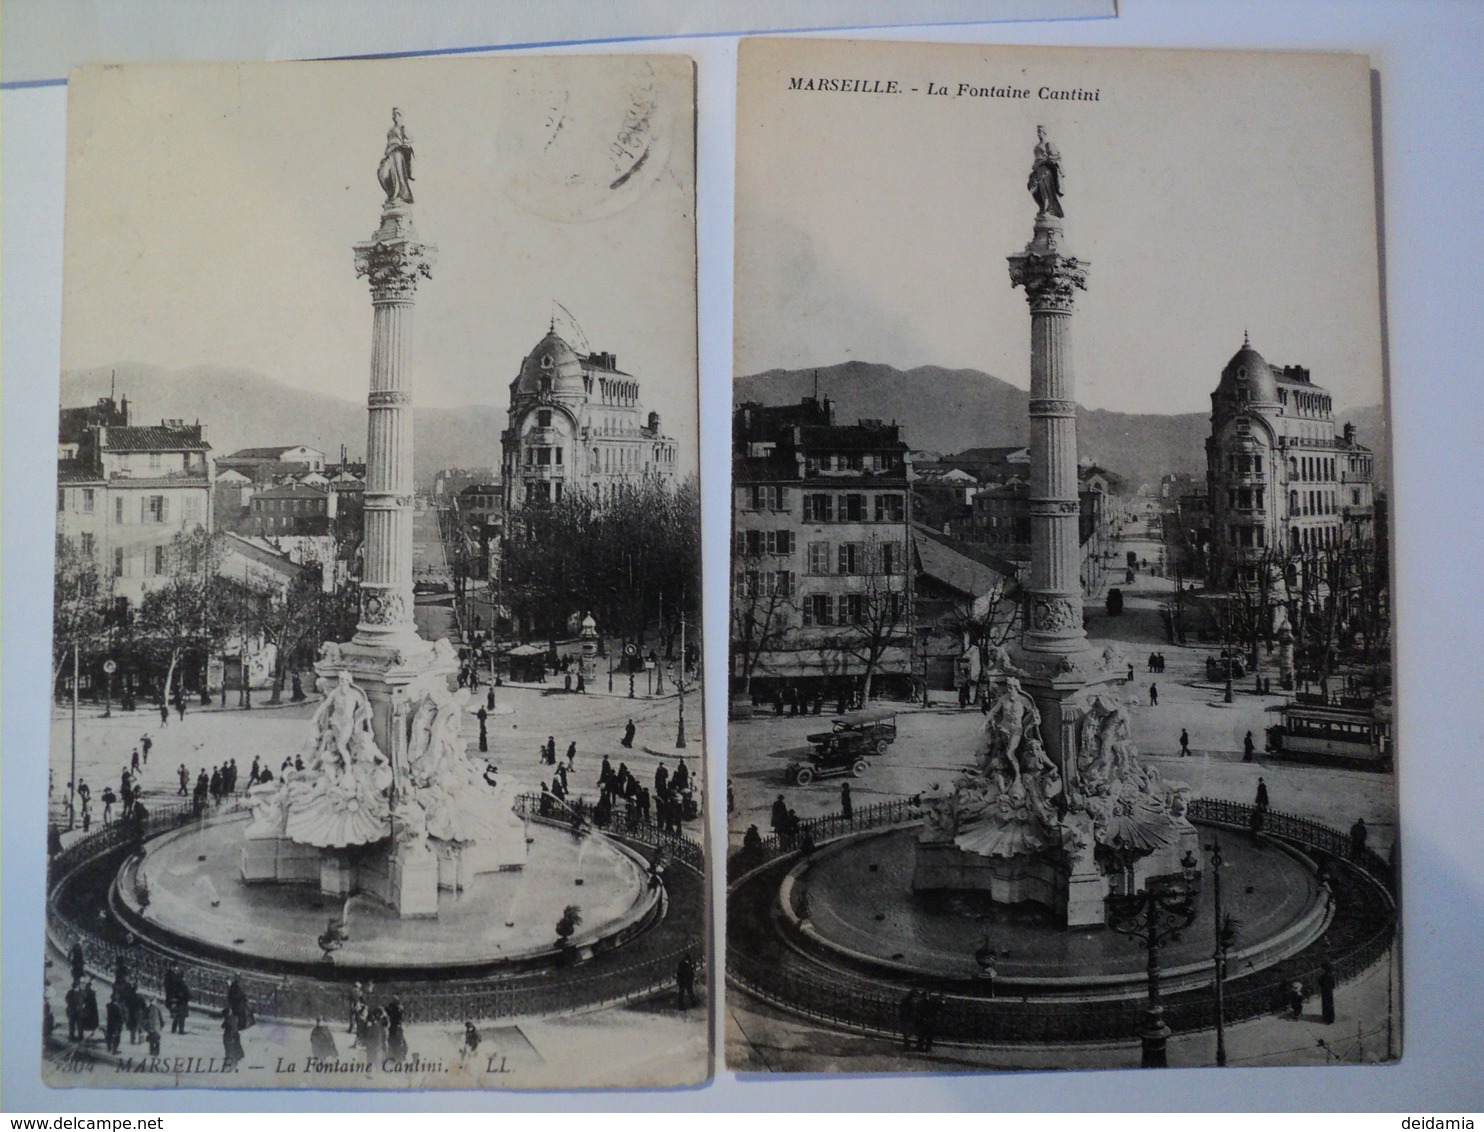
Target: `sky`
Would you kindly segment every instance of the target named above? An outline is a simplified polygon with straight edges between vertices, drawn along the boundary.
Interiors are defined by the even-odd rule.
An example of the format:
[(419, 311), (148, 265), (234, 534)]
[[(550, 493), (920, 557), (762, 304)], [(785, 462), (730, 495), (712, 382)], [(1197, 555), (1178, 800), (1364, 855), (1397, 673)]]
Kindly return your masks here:
[[(1167, 413), (1210, 411), (1209, 394), (1246, 333), (1270, 364), (1305, 364), (1342, 409), (1382, 403), (1382, 356), (1369, 68), (1364, 56), (1051, 49), (779, 39), (743, 42), (739, 62), (734, 366), (737, 375), (863, 360), (907, 369), (921, 365), (975, 368), (1029, 388), (1029, 317), (1023, 291), (1010, 288), (1006, 259), (1028, 243), (1036, 208), (1026, 188), (1038, 123), (1045, 125), (1064, 162), (1065, 247), (1091, 264), (1088, 292), (1079, 294), (1072, 330), (1079, 401), (1092, 408)], [(808, 92), (788, 89), (792, 77), (897, 81), (902, 93)], [(1097, 91), (1097, 100), (1041, 100), (1042, 89)], [(1030, 98), (973, 96), (960, 87), (1028, 89)]]
[(687, 58), (626, 55), (88, 68), (70, 79), (62, 369), (101, 369), (131, 361), (175, 370), (197, 365), (247, 368), (294, 387), (364, 402), (368, 382), (372, 317), (368, 283), (354, 274), (352, 246), (374, 234), (385, 195), (375, 177), (396, 105), (414, 144), (414, 221), (421, 238), (439, 249), (433, 276), (418, 287), (413, 363), (415, 402), (428, 405), (508, 404), (508, 385), (552, 319), (640, 379), (643, 406), (662, 411), (667, 431), (681, 440), (684, 471), (697, 466), (693, 69)]

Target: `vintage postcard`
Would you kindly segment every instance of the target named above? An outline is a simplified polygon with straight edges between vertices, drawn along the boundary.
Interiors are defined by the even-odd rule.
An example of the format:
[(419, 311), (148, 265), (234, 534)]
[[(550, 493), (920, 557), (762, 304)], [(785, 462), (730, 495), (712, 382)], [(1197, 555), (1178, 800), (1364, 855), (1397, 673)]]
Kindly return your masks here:
[(710, 1074), (701, 684), (693, 63), (683, 56), (627, 56), (82, 69), (70, 80), (62, 395), (59, 422), (44, 1075), (50, 1085), (372, 1088), (583, 1088), (693, 1085)]
[(927, 1071), (1384, 1062), (1401, 1055), (1388, 490), (1371, 73), (1364, 56), (1067, 50), (756, 39), (741, 45), (738, 100), (726, 948), (728, 1065), (750, 1071)]

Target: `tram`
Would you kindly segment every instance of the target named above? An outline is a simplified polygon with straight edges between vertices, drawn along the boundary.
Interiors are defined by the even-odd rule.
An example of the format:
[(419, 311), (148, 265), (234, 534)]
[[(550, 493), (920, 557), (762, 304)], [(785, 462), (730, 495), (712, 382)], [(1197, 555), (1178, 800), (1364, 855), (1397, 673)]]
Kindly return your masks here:
[(1390, 712), (1380, 705), (1358, 704), (1354, 701), (1330, 702), (1308, 697), (1301, 697), (1283, 707), (1282, 722), (1267, 729), (1267, 751), (1271, 756), (1302, 762), (1380, 770), (1391, 770), (1393, 757)]

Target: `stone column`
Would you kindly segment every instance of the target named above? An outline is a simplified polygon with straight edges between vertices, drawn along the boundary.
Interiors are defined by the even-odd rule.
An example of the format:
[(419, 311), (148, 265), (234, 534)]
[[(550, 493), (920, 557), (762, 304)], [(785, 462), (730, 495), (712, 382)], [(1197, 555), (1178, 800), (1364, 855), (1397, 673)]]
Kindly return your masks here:
[(419, 242), (407, 205), (389, 204), (383, 208), (381, 223), (371, 241), (354, 246), (356, 273), (369, 278), (373, 307), (373, 341), (370, 378), (364, 547), (360, 618), (354, 642), (365, 646), (401, 644), (417, 640), (413, 614), (413, 425), (409, 368), (414, 303), (419, 278), (430, 278), (437, 248)]
[(1012, 286), (1024, 286), (1031, 312), (1030, 505), (1032, 560), (1022, 647), (1029, 653), (1069, 655), (1088, 647), (1083, 623), (1080, 575), (1079, 503), (1075, 387), (1071, 348), (1071, 318), (1076, 288), (1086, 289), (1087, 264), (1063, 253), (1061, 220), (1042, 212), (1035, 220), (1033, 240), (1020, 255), (1008, 257)]

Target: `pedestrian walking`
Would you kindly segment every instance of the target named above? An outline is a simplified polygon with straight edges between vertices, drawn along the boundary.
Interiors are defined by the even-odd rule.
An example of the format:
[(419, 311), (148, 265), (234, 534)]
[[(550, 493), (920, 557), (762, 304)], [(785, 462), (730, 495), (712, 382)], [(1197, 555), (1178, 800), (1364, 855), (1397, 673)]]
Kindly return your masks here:
[(695, 992), (695, 983), (696, 971), (695, 964), (688, 950), (682, 956), (677, 967), (676, 979), (678, 1000), (677, 1009), (684, 1010), (696, 1006), (698, 1001)]
[(178, 719), (183, 722), (186, 712), (186, 700), (183, 693), (177, 696), (176, 705), (178, 712)]
[(1186, 757), (1190, 756), (1189, 738), (1187, 730), (1183, 728), (1180, 734), (1180, 757)]
[(1157, 685), (1151, 682), (1149, 690), (1150, 706), (1157, 706), (1158, 702), (1158, 692)]
[(632, 749), (636, 732), (636, 728), (633, 719), (629, 718), (625, 728), (624, 735), (621, 741), (621, 745), (627, 749)]
[(168, 726), (169, 718), (169, 709), (167, 704), (162, 697), (159, 708), (162, 728)]
[(1244, 751), (1243, 762), (1253, 762), (1255, 753), (1255, 744), (1252, 733), (1250, 730), (1246, 732), (1244, 739)]
[(488, 711), (482, 706), (475, 715), (478, 721), (479, 734), (478, 747), (479, 751), (483, 753), (488, 751), (488, 742), (487, 729)]
[(577, 743), (573, 740), (569, 745), (565, 754), (565, 758), (569, 769), (575, 769), (575, 759), (577, 755)]
[(150, 1056), (159, 1056), (161, 1044), (161, 1038), (164, 1025), (164, 1013), (159, 1002), (151, 999), (146, 1006), (145, 1015), (145, 1028)]
[(486, 707), (489, 712), (493, 713), (495, 706), (495, 693), (494, 688), (492, 685), (488, 690), (486, 700)]
[(189, 1017), (191, 993), (189, 986), (183, 974), (176, 985), (174, 1000), (171, 1006), (171, 1034), (187, 1034), (186, 1025)]
[(332, 1032), (326, 1024), (323, 1016), (318, 1016), (310, 1034), (311, 1057), (323, 1061), (338, 1059), (338, 1052)]
[(82, 986), (80, 1005), (80, 1022), (81, 1038), (91, 1040), (94, 1032), (99, 1028), (100, 1022), (99, 1007), (95, 988), (91, 979), (87, 979)]
[(223, 1068), (230, 1070), (245, 1058), (245, 1051), (242, 1044), (237, 1016), (229, 1006), (223, 1009), (221, 1026), (223, 1033)]
[(1264, 779), (1259, 776), (1255, 798), (1255, 805), (1260, 810), (1265, 810), (1269, 808), (1269, 793)]
[(853, 821), (853, 811), (852, 800), (849, 783), (843, 782), (841, 788), (841, 809), (843, 818), (848, 822)]
[(110, 824), (111, 820), (113, 803), (117, 800), (115, 795), (111, 788), (105, 788), (101, 796), (103, 804), (103, 809), (102, 818), (105, 825)]
[(1336, 985), (1336, 979), (1333, 964), (1329, 959), (1322, 962), (1318, 983), (1321, 999), (1322, 1019), (1325, 1024), (1334, 1024), (1336, 1018), (1334, 997)]
[(465, 1020), (464, 1042), (460, 1052), (460, 1062), (464, 1061), (471, 1055), (476, 1054), (481, 1040), (481, 1036), (479, 1031), (471, 1020)]
[(137, 747), (132, 751), (130, 767), (132, 773), (137, 774), (140, 770), (140, 753)]
[(180, 763), (177, 773), (179, 785), (178, 792), (178, 796), (189, 796), (189, 789), (188, 789), (190, 778), (188, 771), (184, 763)]
[(1358, 818), (1355, 824), (1351, 827), (1350, 834), (1352, 857), (1358, 860), (1363, 856), (1368, 840), (1368, 829), (1363, 818)]

